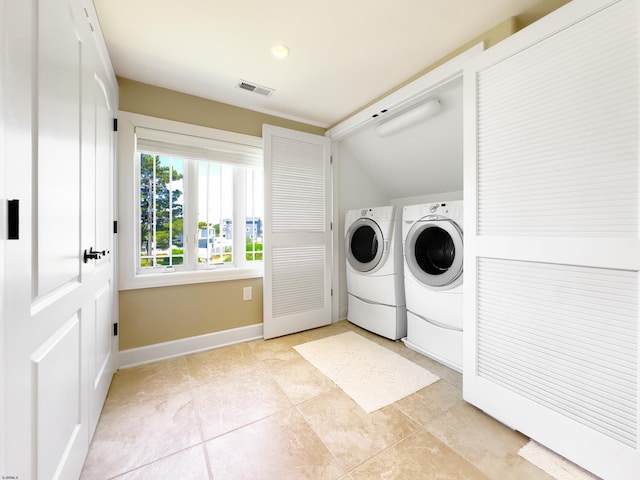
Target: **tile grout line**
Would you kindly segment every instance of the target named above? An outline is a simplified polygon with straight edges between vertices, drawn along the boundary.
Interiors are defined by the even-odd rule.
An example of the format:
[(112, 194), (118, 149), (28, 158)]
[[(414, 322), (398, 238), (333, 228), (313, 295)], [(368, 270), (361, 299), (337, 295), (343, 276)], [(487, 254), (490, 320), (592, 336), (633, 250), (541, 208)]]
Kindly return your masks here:
[[(304, 421), (307, 425), (314, 433), (323, 446), (324, 446), (338, 465), (343, 466), (343, 464), (336, 456), (332, 450), (325, 442), (320, 434), (313, 426), (308, 419), (300, 409), (299, 406), (311, 401), (322, 397), (328, 395), (331, 391), (329, 392), (325, 392), (315, 397), (306, 400), (294, 406)], [(344, 471), (338, 479), (350, 474), (350, 471)]]
[[(171, 452), (149, 461), (135, 466), (127, 470), (108, 477), (109, 480), (115, 480), (138, 470), (144, 468), (171, 457), (197, 446), (202, 442), (198, 442), (191, 445), (188, 445), (176, 451)], [(164, 393), (160, 395), (150, 395), (148, 399), (142, 400), (145, 402), (151, 399), (159, 397), (166, 398), (171, 398), (175, 396), (175, 393)], [(108, 398), (113, 386), (113, 380), (106, 397)], [(188, 366), (185, 357), (184, 363), (185, 368), (188, 374)], [(190, 389), (191, 401), (193, 405), (193, 397)], [(189, 374), (189, 385), (191, 382), (191, 377)], [(99, 415), (102, 417), (103, 412)], [(117, 371), (121, 373), (121, 370)], [(106, 398), (105, 403), (106, 405)]]
[[(315, 435), (320, 442), (338, 465), (342, 468), (343, 464), (335, 455), (333, 451), (326, 445), (319, 433), (315, 430), (299, 407), (300, 405), (319, 398), (328, 394), (330, 392), (324, 392), (311, 398), (305, 400), (296, 404), (282, 387), (269, 368), (265, 365), (263, 360), (259, 359), (260, 361), (267, 370), (272, 378), (287, 397), (291, 403), (293, 408), (296, 410), (307, 426)], [(307, 336), (305, 337), (302, 333), (299, 334), (307, 341), (301, 343), (300, 345), (314, 340)], [(347, 471), (341, 474), (336, 480), (345, 477), (350, 473)], [(301, 354), (299, 357), (313, 367)], [(288, 348), (295, 351), (293, 347)], [(335, 388), (339, 388), (337, 384)]]
[(202, 453), (204, 456), (207, 473), (209, 480), (214, 480), (212, 467), (205, 441), (201, 415), (196, 403), (194, 393), (194, 386), (195, 380), (192, 375), (187, 356), (184, 356), (187, 373), (189, 377), (189, 390), (193, 407), (194, 413), (197, 419), (200, 436), (200, 442)]
[(394, 448), (399, 444), (405, 441), (418, 434), (424, 428), (418, 424), (418, 428), (405, 437), (400, 439), (384, 448), (355, 467), (346, 473), (351, 475), (358, 469), (381, 455), (389, 450), (389, 449)]
[(117, 480), (117, 479), (141, 469), (152, 465), (161, 461), (165, 460), (182, 453), (193, 448), (195, 448), (203, 443), (196, 443), (198, 444), (191, 445), (166, 455), (137, 466), (114, 476), (108, 477), (108, 480)]
[(279, 414), (295, 406), (287, 394), (282, 389), (280, 385), (265, 365), (261, 359), (260, 359), (251, 351), (252, 354), (260, 364), (261, 368), (263, 369), (271, 376), (278, 387), (289, 401), (290, 405), (267, 415), (261, 418), (256, 419), (249, 422), (208, 438), (205, 437), (202, 427), (202, 421), (199, 419), (199, 424), (201, 431), (202, 444), (206, 446), (207, 443), (213, 440), (219, 439), (226, 435), (267, 419)]

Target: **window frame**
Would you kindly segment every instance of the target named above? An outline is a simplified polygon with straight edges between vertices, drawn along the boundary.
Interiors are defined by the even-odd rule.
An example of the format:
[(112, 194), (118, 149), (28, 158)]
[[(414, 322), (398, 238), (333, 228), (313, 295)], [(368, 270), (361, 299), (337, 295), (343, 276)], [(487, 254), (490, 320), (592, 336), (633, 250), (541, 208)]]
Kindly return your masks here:
[[(139, 205), (140, 196), (139, 185), (139, 157), (136, 153), (136, 127), (140, 127), (243, 145), (262, 148), (262, 138), (138, 114), (120, 111), (118, 125), (119, 170), (118, 174), (120, 187), (119, 196), (118, 234), (119, 286), (121, 290), (224, 281), (263, 277), (263, 262), (248, 264), (245, 259), (244, 250), (244, 238), (239, 240), (234, 234), (234, 248), (242, 247), (239, 266), (224, 266), (191, 270), (175, 269), (171, 271), (165, 271), (138, 273)], [(236, 175), (234, 182), (234, 209), (237, 216), (244, 216), (245, 204), (245, 187), (240, 175)], [(189, 242), (194, 244), (197, 252), (197, 232), (185, 233), (185, 244)], [(185, 210), (189, 201), (186, 195)], [(189, 187), (185, 181), (185, 191)], [(187, 222), (185, 217), (185, 232)]]

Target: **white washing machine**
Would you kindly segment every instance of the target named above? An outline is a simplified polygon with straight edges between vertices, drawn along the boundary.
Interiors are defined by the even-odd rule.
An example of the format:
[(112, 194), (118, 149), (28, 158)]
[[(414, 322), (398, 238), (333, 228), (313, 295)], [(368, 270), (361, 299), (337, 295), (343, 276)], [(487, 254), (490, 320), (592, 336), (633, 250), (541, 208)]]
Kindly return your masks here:
[(404, 341), (406, 346), (458, 371), (462, 371), (463, 280), (463, 201), (451, 201), (407, 206), (403, 207), (402, 228), (402, 235), (404, 247), (404, 277), (407, 313), (407, 335)]
[(361, 327), (377, 334), (393, 340), (403, 338), (406, 334), (406, 310), (405, 303), (400, 214), (394, 206), (366, 208), (347, 211), (345, 215), (345, 240), (346, 274), (348, 297), (348, 320)]

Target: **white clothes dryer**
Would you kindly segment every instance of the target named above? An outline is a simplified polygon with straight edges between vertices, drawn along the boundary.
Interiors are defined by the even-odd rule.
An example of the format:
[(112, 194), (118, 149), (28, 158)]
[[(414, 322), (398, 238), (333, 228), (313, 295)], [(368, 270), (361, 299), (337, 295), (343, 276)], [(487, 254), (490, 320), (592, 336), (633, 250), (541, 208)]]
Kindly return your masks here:
[(403, 207), (402, 234), (404, 249), (404, 278), (407, 313), (407, 337), (403, 340), (408, 347), (458, 371), (462, 370), (463, 280), (463, 201), (451, 201), (407, 206)]
[(346, 274), (348, 298), (348, 320), (361, 327), (377, 334), (394, 340), (402, 338), (406, 335), (406, 308), (405, 304), (400, 215), (394, 206), (364, 208), (347, 211), (345, 215), (345, 240)]

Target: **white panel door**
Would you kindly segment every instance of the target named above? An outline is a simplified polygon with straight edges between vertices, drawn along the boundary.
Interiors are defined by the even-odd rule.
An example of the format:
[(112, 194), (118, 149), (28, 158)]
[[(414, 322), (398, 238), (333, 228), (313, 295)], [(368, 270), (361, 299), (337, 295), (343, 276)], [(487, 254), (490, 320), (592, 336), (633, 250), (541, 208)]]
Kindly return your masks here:
[(585, 0), (573, 2), (480, 55), (465, 73), (465, 205), (465, 231), (464, 399), (603, 478), (611, 479), (636, 479), (640, 470), (640, 395), (639, 386), (640, 198), (640, 1)]
[(330, 324), (332, 308), (331, 295), (332, 233), (331, 160), (329, 138), (265, 125), (263, 133), (265, 164), (265, 268), (263, 293), (264, 303), (264, 338), (271, 338)]
[[(101, 64), (96, 43), (97, 25), (91, 2), (83, 0), (38, 0), (30, 2), (8, 2), (5, 6), (7, 35), (2, 67), (6, 82), (3, 86), (5, 152), (12, 164), (6, 163), (6, 197), (20, 201), (19, 239), (4, 239), (3, 291), (4, 395), (5, 418), (2, 433), (2, 475), (8, 478), (50, 479), (79, 477), (95, 422), (113, 371), (111, 330), (104, 325), (113, 323), (113, 262), (109, 255), (83, 261), (85, 249), (111, 250), (113, 211), (113, 120), (109, 118), (117, 103), (117, 84), (108, 64)], [(90, 409), (95, 419), (90, 423)]]
[(86, 299), (92, 312), (91, 323), (85, 326), (90, 334), (86, 338), (89, 355), (87, 362), (89, 381), (89, 433), (93, 434), (116, 367), (117, 338), (114, 334), (116, 303), (114, 240), (114, 192), (116, 137), (114, 130), (114, 121), (117, 111), (117, 86), (108, 66), (103, 64), (94, 43), (84, 44), (83, 125), (82, 143), (83, 147), (82, 158), (83, 174), (82, 178), (83, 250), (87, 248), (98, 251), (100, 258), (83, 263), (83, 282), (93, 294)]

